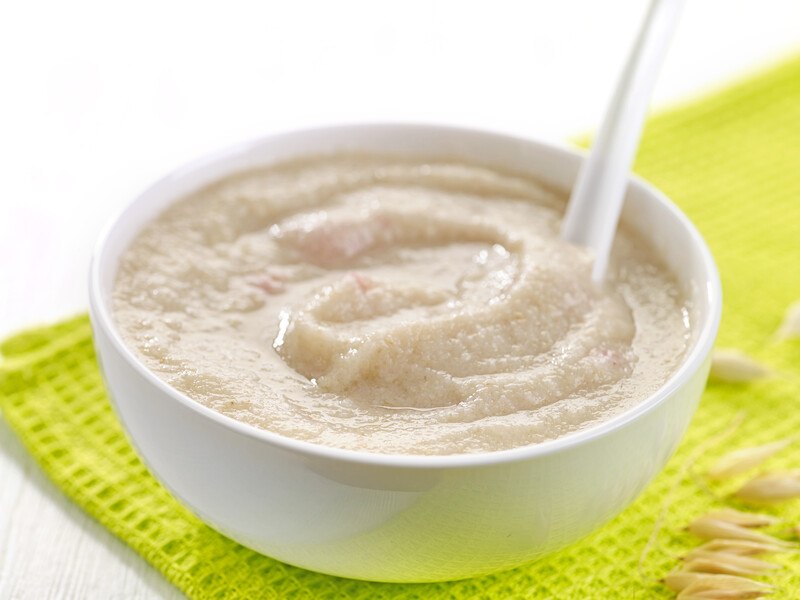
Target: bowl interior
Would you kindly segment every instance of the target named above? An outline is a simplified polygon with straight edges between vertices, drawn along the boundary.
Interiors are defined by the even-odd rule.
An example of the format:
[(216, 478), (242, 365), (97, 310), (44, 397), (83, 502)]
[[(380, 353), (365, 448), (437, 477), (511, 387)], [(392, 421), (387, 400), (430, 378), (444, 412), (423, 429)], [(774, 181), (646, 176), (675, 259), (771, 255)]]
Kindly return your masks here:
[[(473, 130), (423, 125), (356, 125), (315, 129), (282, 134), (246, 143), (187, 165), (154, 184), (133, 201), (111, 224), (101, 238), (95, 251), (90, 285), (95, 317), (140, 371), (148, 370), (123, 343), (111, 316), (111, 297), (120, 257), (144, 225), (175, 200), (231, 173), (304, 155), (351, 151), (391, 154), (437, 155), (460, 158), (530, 175), (558, 188), (570, 189), (583, 158), (579, 152), (533, 141)], [(699, 367), (712, 347), (719, 320), (721, 301), (717, 271), (706, 245), (690, 221), (660, 192), (641, 180), (633, 178), (629, 186), (622, 217), (627, 226), (648, 241), (679, 280), (691, 304), (693, 327), (690, 347), (681, 366), (660, 390), (637, 406), (598, 426), (535, 446), (490, 454), (510, 456), (525, 450), (528, 454), (553, 450), (620, 425), (661, 401)], [(458, 458), (468, 461), (477, 454), (463, 457), (414, 457), (432, 462)], [(241, 424), (236, 425), (254, 430), (254, 436), (270, 438), (281, 437)], [(174, 396), (200, 407), (173, 389)], [(231, 419), (218, 415), (223, 421)]]

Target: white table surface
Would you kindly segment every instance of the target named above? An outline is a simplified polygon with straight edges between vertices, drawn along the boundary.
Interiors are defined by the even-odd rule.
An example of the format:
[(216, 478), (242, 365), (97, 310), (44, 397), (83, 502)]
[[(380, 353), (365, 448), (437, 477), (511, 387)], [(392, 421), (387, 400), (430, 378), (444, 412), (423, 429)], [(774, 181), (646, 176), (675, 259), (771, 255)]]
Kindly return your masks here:
[[(183, 162), (218, 147), (274, 131), (315, 124), (372, 120), (426, 121), (470, 125), (558, 141), (593, 127), (600, 117), (646, 4), (645, 0), (502, 2), (407, 0), (403, 2), (335, 1), (190, 3), (144, 2), (129, 3), (35, 1), (0, 4), (0, 311), (0, 336), (32, 324), (54, 320), (86, 309), (85, 279), (91, 248), (101, 226), (147, 183)], [(5, 423), (0, 420), (0, 598), (173, 598), (181, 595), (134, 553), (74, 506), (43, 476)], [(654, 107), (688, 99), (800, 49), (800, 2), (792, 0), (688, 0), (684, 18), (657, 87)]]

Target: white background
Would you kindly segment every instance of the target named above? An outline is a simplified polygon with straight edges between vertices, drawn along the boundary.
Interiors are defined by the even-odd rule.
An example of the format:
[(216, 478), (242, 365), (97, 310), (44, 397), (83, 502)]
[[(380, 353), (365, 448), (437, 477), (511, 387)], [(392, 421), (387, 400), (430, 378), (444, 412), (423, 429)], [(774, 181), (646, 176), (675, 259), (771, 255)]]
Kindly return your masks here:
[[(92, 245), (103, 223), (151, 181), (185, 161), (225, 145), (270, 132), (323, 123), (384, 120), (436, 122), (474, 126), (559, 141), (596, 126), (647, 4), (646, 0), (418, 1), (174, 2), (39, 2), (0, 2), (0, 337), (21, 327), (70, 315), (86, 308), (85, 278)], [(5, 424), (0, 421), (0, 598), (97, 598), (172, 597), (176, 592), (134, 554), (74, 507), (40, 474)], [(800, 3), (795, 0), (688, 0), (683, 20), (657, 87), (654, 108), (685, 100), (800, 50)]]

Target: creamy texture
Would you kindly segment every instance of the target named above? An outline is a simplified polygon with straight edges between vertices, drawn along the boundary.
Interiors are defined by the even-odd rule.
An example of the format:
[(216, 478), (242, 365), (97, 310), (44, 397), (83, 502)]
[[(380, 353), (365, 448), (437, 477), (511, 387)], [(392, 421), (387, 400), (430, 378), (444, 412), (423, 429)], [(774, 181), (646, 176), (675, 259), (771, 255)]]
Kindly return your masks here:
[(623, 228), (616, 238), (606, 285), (591, 283), (589, 255), (557, 238), (565, 197), (529, 178), (459, 161), (342, 155), (314, 158), (234, 175), (178, 201), (145, 227), (122, 257), (113, 298), (115, 315), (124, 339), (157, 375), (200, 403), (236, 419), (286, 436), (333, 446), (383, 453), (444, 454), (498, 450), (541, 442), (591, 426), (636, 405), (660, 387), (680, 363), (689, 340), (689, 310), (675, 280), (642, 241)]

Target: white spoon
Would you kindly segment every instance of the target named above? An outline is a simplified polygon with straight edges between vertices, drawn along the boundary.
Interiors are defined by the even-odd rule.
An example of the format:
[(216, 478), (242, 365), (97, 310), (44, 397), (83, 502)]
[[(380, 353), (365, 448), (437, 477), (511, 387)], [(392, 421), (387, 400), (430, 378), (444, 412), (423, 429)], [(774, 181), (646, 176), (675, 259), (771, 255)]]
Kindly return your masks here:
[(676, 27), (684, 0), (652, 0), (651, 4), (590, 153), (580, 171), (568, 204), (561, 231), (561, 237), (569, 242), (590, 248), (594, 255), (592, 277), (595, 282), (601, 282), (605, 274), (612, 242), (617, 226), (630, 171), (639, 142), (645, 114), (658, 72), (666, 53), (669, 42)]

